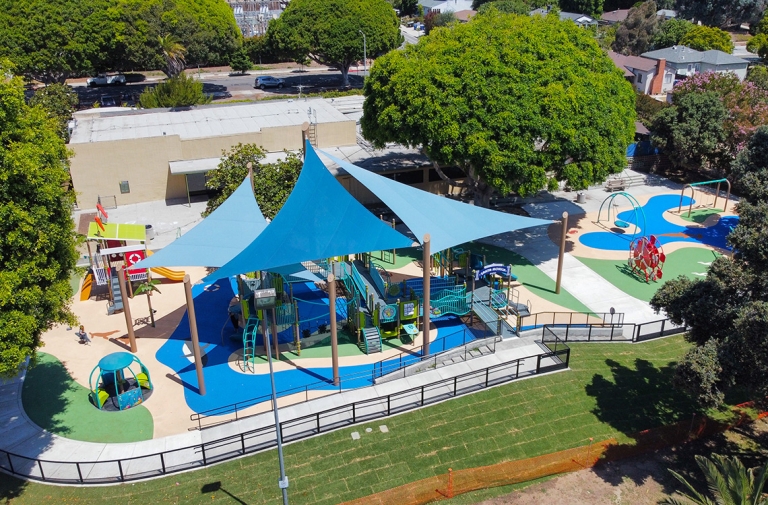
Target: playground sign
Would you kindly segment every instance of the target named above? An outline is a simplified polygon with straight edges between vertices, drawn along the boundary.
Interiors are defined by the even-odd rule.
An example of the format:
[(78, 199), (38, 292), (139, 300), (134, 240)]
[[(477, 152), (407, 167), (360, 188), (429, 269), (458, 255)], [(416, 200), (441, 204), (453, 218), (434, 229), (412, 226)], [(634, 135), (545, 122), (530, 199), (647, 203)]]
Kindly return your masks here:
[(487, 265), (483, 268), (475, 272), (475, 280), (479, 280), (483, 277), (490, 274), (495, 274), (509, 277), (511, 274), (511, 266), (495, 263)]

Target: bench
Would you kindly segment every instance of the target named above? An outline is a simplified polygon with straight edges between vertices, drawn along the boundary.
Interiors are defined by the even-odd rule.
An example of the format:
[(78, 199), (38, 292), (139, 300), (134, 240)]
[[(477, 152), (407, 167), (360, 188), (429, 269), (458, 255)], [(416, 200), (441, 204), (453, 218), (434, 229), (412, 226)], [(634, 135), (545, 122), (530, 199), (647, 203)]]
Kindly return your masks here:
[(605, 186), (607, 191), (613, 192), (614, 191), (625, 190), (626, 184), (624, 180), (620, 178), (612, 179), (608, 180)]

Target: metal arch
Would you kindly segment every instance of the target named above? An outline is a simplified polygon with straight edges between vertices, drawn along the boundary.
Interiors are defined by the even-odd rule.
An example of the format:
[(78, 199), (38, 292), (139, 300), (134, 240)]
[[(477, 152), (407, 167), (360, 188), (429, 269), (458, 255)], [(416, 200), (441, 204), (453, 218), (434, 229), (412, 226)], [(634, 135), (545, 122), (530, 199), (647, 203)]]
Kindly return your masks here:
[(647, 229), (647, 223), (645, 215), (641, 205), (639, 203), (635, 197), (628, 193), (624, 192), (618, 192), (612, 194), (602, 202), (599, 210), (597, 223), (600, 223), (603, 206), (608, 202), (607, 220), (611, 222), (611, 204), (616, 197), (621, 196), (625, 197), (632, 206), (635, 216), (635, 228), (632, 236), (637, 235), (638, 223), (639, 220), (637, 219), (638, 213), (642, 218), (642, 229), (644, 233)]
[(686, 188), (691, 188), (691, 203), (690, 203), (687, 217), (690, 217), (694, 200), (694, 186), (699, 186), (717, 183), (715, 198), (713, 205), (713, 208), (717, 208), (717, 200), (719, 196), (721, 183), (725, 182), (727, 186), (727, 192), (723, 211), (727, 213), (727, 206), (730, 198), (731, 188), (731, 183), (726, 177), (721, 179), (713, 180), (687, 184), (682, 188), (680, 201), (678, 210), (678, 214), (682, 212), (682, 204)]

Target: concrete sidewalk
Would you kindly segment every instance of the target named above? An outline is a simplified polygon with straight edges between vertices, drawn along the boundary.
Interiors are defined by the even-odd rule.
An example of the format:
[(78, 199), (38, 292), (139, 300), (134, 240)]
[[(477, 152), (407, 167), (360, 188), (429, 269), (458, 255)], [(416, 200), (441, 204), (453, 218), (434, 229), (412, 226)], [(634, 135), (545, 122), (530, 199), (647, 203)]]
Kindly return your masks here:
[[(172, 470), (191, 469), (204, 466), (203, 461), (223, 460), (271, 446), (275, 439), (273, 415), (271, 411), (236, 421), (178, 435), (133, 443), (97, 443), (77, 441), (52, 434), (38, 427), (24, 413), (21, 396), (24, 374), (0, 385), (0, 448), (15, 456), (0, 458), (0, 466), (7, 470), (10, 464), (16, 473), (36, 479), (56, 479), (74, 482), (82, 480), (117, 482), (124, 476), (132, 478), (159, 476), (163, 468)], [(425, 372), (383, 384), (343, 392), (280, 408), (285, 440), (297, 439), (343, 426), (351, 426), (349, 415), (351, 408), (317, 416), (317, 428), (314, 423), (315, 415), (334, 408), (366, 400), (393, 395), (390, 399), (369, 402), (357, 409), (357, 423), (369, 418), (380, 418), (384, 412), (404, 412), (418, 407), (423, 398), (432, 403), (453, 397), (452, 386), (461, 392), (482, 389), (484, 381), (500, 381), (517, 368), (521, 377), (535, 375), (538, 358), (528, 359), (516, 366), (501, 367), (486, 374), (483, 370), (488, 367), (543, 353), (543, 348), (532, 340), (528, 343), (466, 362)], [(481, 370), (476, 376), (462, 378), (450, 383), (409, 393), (403, 392), (476, 371)], [(228, 438), (226, 441), (206, 446), (204, 455), (199, 445)], [(556, 365), (552, 358), (541, 359), (541, 366)], [(311, 422), (290, 422), (311, 414)], [(261, 430), (245, 438), (240, 434), (254, 430)], [(175, 451), (160, 456), (162, 451)]]

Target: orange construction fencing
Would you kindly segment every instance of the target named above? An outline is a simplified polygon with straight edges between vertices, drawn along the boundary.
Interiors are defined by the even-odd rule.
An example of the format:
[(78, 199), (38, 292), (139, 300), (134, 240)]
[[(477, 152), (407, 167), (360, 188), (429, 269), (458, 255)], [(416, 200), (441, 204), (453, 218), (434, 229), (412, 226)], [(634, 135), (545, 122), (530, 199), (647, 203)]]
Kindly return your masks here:
[(406, 505), (420, 505), (449, 498), (471, 491), (525, 482), (544, 477), (593, 467), (598, 461), (614, 461), (636, 456), (701, 437), (720, 433), (751, 419), (741, 410), (738, 420), (732, 425), (711, 420), (704, 416), (694, 415), (690, 421), (683, 421), (670, 425), (643, 431), (632, 436), (634, 443), (620, 444), (614, 439), (588, 443), (584, 446), (517, 461), (509, 461), (487, 466), (458, 470), (449, 469), (447, 473), (424, 479), (344, 503), (343, 505), (387, 505), (391, 504)]

